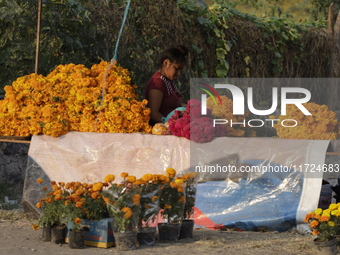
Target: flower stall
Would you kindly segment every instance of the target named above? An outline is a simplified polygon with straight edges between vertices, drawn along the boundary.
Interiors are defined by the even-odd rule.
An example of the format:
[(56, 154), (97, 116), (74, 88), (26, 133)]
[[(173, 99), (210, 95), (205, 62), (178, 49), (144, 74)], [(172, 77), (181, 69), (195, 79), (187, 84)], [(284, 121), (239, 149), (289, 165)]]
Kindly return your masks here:
[[(234, 102), (226, 96), (220, 96), (221, 104), (216, 104), (210, 96), (207, 101), (208, 113), (202, 117), (200, 100), (191, 99), (185, 107), (169, 116), (167, 123), (158, 123), (153, 128), (149, 125), (150, 111), (145, 100), (139, 101), (128, 71), (118, 65), (103, 61), (88, 69), (81, 65), (61, 65), (46, 76), (33, 74), (18, 78), (11, 86), (7, 86), (5, 99), (0, 101), (0, 135), (5, 139), (31, 137), (23, 197), (25, 212), (40, 215), (39, 208), (48, 207), (44, 200), (37, 205), (37, 195), (44, 195), (36, 180), (40, 178), (52, 182), (65, 182), (93, 183), (98, 192), (99, 181), (112, 174), (117, 182), (107, 181), (109, 187), (104, 196), (109, 212), (117, 221), (109, 224), (124, 233), (134, 221), (135, 228), (148, 230), (160, 223), (177, 223), (194, 219), (196, 225), (212, 229), (227, 228), (256, 229), (259, 225), (282, 231), (296, 225), (304, 230), (304, 215), (317, 206), (323, 172), (319, 169), (329, 168), (325, 163), (325, 157), (330, 140), (338, 137), (338, 124), (335, 113), (323, 106), (312, 103), (304, 105), (313, 113), (312, 117), (299, 116), (296, 109), (288, 108), (287, 116), (276, 118), (298, 119), (301, 125), (293, 132), (278, 125), (274, 126), (280, 138), (256, 137), (255, 129), (222, 125), (212, 128), (213, 119), (231, 119), (238, 124), (249, 115), (234, 117), (231, 108)], [(80, 214), (73, 218), (74, 229), (79, 226), (81, 218), (87, 219), (79, 208), (80, 204), (70, 199), (68, 204), (76, 203), (71, 212)], [(148, 179), (152, 175), (164, 175), (170, 182)], [(138, 186), (131, 176), (140, 176), (145, 186)], [(177, 169), (179, 175), (175, 177), (164, 169)], [(138, 211), (145, 213), (138, 220), (133, 217)], [(158, 194), (159, 189), (169, 196)], [(145, 179), (152, 182), (145, 185)], [(122, 172), (130, 175), (118, 175)], [(41, 224), (46, 224), (43, 217)]]

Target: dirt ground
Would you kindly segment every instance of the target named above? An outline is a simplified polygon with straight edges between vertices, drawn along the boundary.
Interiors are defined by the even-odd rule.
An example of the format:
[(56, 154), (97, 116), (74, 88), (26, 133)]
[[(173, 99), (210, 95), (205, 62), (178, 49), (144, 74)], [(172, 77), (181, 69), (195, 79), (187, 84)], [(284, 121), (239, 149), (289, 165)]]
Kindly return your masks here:
[(141, 247), (131, 251), (117, 251), (115, 247), (106, 248), (86, 247), (83, 249), (70, 249), (67, 244), (56, 244), (49, 242), (43, 242), (41, 239), (41, 230), (33, 230), (31, 226), (33, 222), (29, 219), (19, 210), (0, 210), (0, 254), (3, 255), (36, 254), (34, 255), (77, 254), (91, 255), (96, 254), (225, 254), (227, 253), (240, 255), (251, 254), (272, 255), (315, 254), (319, 254), (319, 252), (312, 242), (313, 236), (302, 235), (294, 230), (280, 233), (276, 232), (260, 232), (238, 231), (214, 231), (197, 228), (195, 229), (193, 238), (180, 240), (177, 242), (169, 242), (165, 243), (157, 242), (155, 246)]

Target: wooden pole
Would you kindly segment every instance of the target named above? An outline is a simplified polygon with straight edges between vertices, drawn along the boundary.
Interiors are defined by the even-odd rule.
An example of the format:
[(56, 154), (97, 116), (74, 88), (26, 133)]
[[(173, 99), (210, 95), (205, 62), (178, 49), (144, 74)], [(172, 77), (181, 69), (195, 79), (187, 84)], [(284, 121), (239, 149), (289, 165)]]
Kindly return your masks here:
[(38, 74), (39, 57), (40, 45), (40, 35), (41, 23), (40, 25), (41, 19), (41, 12), (42, 0), (38, 0), (38, 11), (37, 28), (36, 46), (35, 69), (35, 73)]

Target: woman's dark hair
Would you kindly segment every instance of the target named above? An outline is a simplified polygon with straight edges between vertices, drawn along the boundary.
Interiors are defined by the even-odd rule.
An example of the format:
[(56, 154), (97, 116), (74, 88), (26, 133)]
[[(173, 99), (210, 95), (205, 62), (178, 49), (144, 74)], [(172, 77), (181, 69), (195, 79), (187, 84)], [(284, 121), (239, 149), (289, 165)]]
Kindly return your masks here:
[(163, 63), (165, 59), (169, 59), (171, 63), (175, 62), (180, 63), (185, 63), (186, 61), (186, 55), (188, 55), (188, 50), (185, 46), (181, 45), (176, 46), (178, 47), (173, 47), (168, 49), (164, 51), (160, 54), (156, 63), (156, 68), (161, 68)]

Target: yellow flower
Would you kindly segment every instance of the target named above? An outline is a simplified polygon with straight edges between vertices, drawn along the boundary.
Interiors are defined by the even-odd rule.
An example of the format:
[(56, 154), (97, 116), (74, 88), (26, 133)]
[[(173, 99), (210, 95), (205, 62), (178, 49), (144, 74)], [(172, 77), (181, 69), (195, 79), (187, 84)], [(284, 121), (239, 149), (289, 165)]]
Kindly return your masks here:
[(184, 184), (183, 179), (179, 178), (180, 179), (176, 179), (175, 182), (175, 183), (179, 184), (183, 184), (183, 182)]
[(36, 203), (36, 207), (38, 208), (42, 208), (43, 206), (41, 202), (37, 202), (39, 203)]
[(36, 182), (39, 184), (40, 184), (44, 181), (43, 180), (42, 178), (38, 178)]
[(158, 196), (153, 196), (151, 200), (153, 202), (157, 200), (158, 200)]
[(332, 221), (328, 221), (328, 225), (331, 227), (334, 227), (335, 225), (336, 224)]
[(325, 216), (330, 217), (331, 211), (328, 209), (327, 209), (322, 212), (322, 216)]
[(332, 211), (338, 209), (338, 208), (337, 204), (331, 203), (333, 204), (330, 204), (328, 209)]
[(101, 191), (103, 188), (103, 183), (99, 182), (94, 184), (92, 189), (94, 190), (92, 191)]
[(53, 190), (58, 190), (59, 188), (60, 187), (56, 184), (52, 185), (52, 187)]
[(152, 174), (144, 174), (141, 179), (145, 181), (146, 182), (148, 182), (152, 180), (153, 176)]
[(54, 190), (53, 195), (58, 196), (62, 195), (62, 190), (60, 189), (55, 191)]
[(321, 208), (317, 208), (315, 211), (315, 214), (321, 215), (323, 211)]
[(113, 182), (115, 180), (115, 176), (112, 174), (107, 175), (104, 179), (104, 182)]
[(136, 181), (136, 177), (131, 175), (129, 176), (127, 176), (126, 179), (127, 182), (134, 183)]
[(128, 175), (128, 173), (124, 172), (123, 171), (120, 175), (121, 177), (126, 178)]
[[(305, 116), (295, 105), (288, 105), (286, 115), (281, 115), (278, 117), (279, 121), (274, 125), (278, 135), (281, 138), (302, 139), (325, 140), (332, 140), (337, 139), (338, 135), (338, 123), (336, 113), (332, 111), (325, 105), (319, 105), (315, 103), (304, 103), (303, 106), (313, 115), (309, 116)], [(282, 120), (287, 119), (293, 119), (299, 124), (293, 128), (287, 128), (280, 124)], [(287, 121), (286, 124), (292, 125), (295, 123)]]
[(124, 218), (129, 219), (132, 215), (133, 214), (131, 208), (127, 207), (124, 207), (120, 210), (125, 213), (124, 216)]
[[(55, 137), (65, 134), (69, 131), (92, 132), (110, 132), (121, 133), (134, 132), (151, 133), (152, 127), (148, 124), (150, 117), (150, 109), (146, 107), (145, 100), (141, 102), (137, 101), (138, 95), (135, 90), (137, 86), (131, 84), (131, 78), (128, 70), (122, 68), (117, 64), (113, 65), (103, 60), (101, 63), (93, 65), (90, 70), (83, 65), (67, 64), (58, 66), (45, 77), (41, 75), (32, 74), (20, 77), (9, 86), (5, 86), (6, 97), (0, 104), (0, 135), (36, 135), (41, 133)], [(131, 120), (125, 123), (117, 118), (117, 113)], [(101, 98), (104, 79), (106, 93), (104, 98)], [(114, 107), (108, 107), (111, 102), (115, 103)], [(100, 110), (101, 116), (96, 116)], [(101, 119), (105, 115), (105, 120)]]
[(136, 206), (140, 205), (140, 198), (141, 198), (140, 194), (134, 194), (133, 199), (132, 197), (132, 202), (134, 206)]
[(170, 178), (171, 178), (175, 177), (176, 173), (176, 170), (172, 168), (171, 169), (170, 167), (166, 169), (166, 176)]
[(138, 179), (133, 183), (136, 185), (146, 184), (144, 183), (146, 182), (141, 179)]
[(173, 207), (171, 205), (165, 204), (164, 207), (166, 209), (171, 209)]

